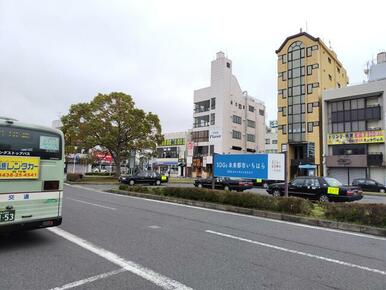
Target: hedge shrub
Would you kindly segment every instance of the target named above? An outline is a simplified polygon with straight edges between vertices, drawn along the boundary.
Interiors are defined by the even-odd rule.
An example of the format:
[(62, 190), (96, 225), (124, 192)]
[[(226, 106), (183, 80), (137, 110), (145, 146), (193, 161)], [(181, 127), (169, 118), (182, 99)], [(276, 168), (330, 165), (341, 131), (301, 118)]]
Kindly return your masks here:
[(84, 175), (89, 176), (108, 176), (113, 175), (113, 173), (109, 174), (111, 173), (105, 172), (89, 172)]
[(158, 195), (169, 196), (199, 201), (219, 203), (248, 208), (263, 210), (267, 210), (292, 214), (309, 215), (313, 207), (311, 202), (304, 199), (291, 197), (289, 198), (274, 198), (270, 196), (263, 196), (251, 193), (245, 193), (231, 192), (198, 188), (187, 188), (165, 187), (160, 187), (156, 188), (137, 186), (130, 187), (126, 185), (120, 185), (118, 189), (127, 190), (135, 192), (156, 194)]
[(330, 219), (332, 219), (343, 222), (357, 223), (367, 225), (383, 227), (386, 227), (386, 205), (382, 204), (367, 204), (351, 203), (335, 204), (331, 203), (325, 205), (325, 216)]
[(67, 181), (75, 182), (80, 181), (82, 181), (80, 180), (84, 177), (83, 176), (82, 174), (74, 173), (67, 173), (67, 178), (66, 176)]

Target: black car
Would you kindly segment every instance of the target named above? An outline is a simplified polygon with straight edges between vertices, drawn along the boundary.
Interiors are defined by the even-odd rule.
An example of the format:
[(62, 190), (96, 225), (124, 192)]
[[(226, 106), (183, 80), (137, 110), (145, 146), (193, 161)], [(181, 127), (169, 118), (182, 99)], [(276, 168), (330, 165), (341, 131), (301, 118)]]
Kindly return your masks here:
[(168, 182), (168, 177), (163, 175), (161, 175), (155, 172), (149, 171), (145, 171), (134, 175), (121, 175), (118, 180), (122, 183), (131, 185), (140, 184), (142, 184), (161, 185), (161, 183)]
[[(324, 202), (333, 201), (353, 201), (362, 199), (362, 190), (358, 187), (353, 187), (345, 186), (334, 178), (328, 177), (298, 177), (288, 183), (288, 195), (291, 196), (307, 198), (317, 200)], [(269, 186), (267, 190), (268, 193), (274, 196), (284, 196), (284, 183), (276, 183)]]
[(270, 184), (276, 183), (280, 183), (282, 181), (276, 180), (260, 179), (251, 179), (251, 182), (252, 180), (254, 186), (257, 187), (262, 187), (266, 189), (267, 189)]
[(378, 192), (385, 193), (386, 191), (386, 186), (372, 179), (360, 178), (359, 179), (355, 179), (352, 181), (352, 185), (360, 188), (364, 191), (374, 192)]
[[(242, 191), (253, 188), (253, 182), (247, 180), (239, 179), (225, 178), (221, 178), (217, 177), (219, 178), (215, 178), (215, 189), (222, 189), (228, 191), (233, 190), (241, 192)], [(212, 178), (208, 178), (204, 179), (196, 179), (194, 182), (194, 186), (197, 187), (201, 188), (203, 187), (208, 188), (212, 188), (212, 184), (213, 180)]]

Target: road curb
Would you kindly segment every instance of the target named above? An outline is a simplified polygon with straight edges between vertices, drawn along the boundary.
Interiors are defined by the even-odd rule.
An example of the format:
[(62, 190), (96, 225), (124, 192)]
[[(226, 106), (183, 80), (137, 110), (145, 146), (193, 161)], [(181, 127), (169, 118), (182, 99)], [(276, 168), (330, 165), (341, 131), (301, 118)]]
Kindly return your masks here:
[(107, 191), (113, 193), (143, 198), (148, 199), (164, 201), (193, 206), (206, 208), (237, 213), (272, 219), (304, 224), (308, 225), (340, 230), (382, 236), (386, 236), (386, 229), (362, 225), (359, 225), (341, 222), (327, 220), (323, 220), (300, 216), (291, 215), (272, 212), (253, 209), (238, 207), (230, 205), (220, 204), (198, 201), (177, 198), (144, 193), (132, 192), (121, 190), (114, 189)]
[(117, 185), (120, 183), (118, 182), (102, 182), (104, 181), (100, 182), (76, 182), (66, 181), (63, 183), (71, 185)]

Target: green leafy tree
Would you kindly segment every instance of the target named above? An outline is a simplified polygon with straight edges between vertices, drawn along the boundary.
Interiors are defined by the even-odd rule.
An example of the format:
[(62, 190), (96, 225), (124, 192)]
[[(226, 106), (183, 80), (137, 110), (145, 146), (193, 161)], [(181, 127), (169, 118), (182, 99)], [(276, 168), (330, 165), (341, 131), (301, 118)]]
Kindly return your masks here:
[(156, 147), (163, 139), (161, 132), (161, 128), (160, 121), (157, 115), (150, 112), (147, 113), (141, 109), (136, 108), (132, 97), (120, 92), (114, 92), (109, 94), (98, 94), (91, 102), (74, 104), (71, 106), (68, 114), (62, 117), (63, 131), (66, 143), (66, 152), (71, 153), (75, 152), (77, 148), (92, 148), (98, 145), (106, 149), (112, 156), (116, 166), (116, 176), (120, 175), (120, 163), (127, 158), (132, 150), (141, 151), (146, 149), (154, 151)]

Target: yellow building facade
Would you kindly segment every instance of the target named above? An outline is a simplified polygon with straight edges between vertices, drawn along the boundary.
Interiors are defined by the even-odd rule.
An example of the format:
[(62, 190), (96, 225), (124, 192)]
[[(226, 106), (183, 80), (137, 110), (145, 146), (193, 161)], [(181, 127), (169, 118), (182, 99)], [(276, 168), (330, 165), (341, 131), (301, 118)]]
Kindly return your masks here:
[(329, 48), (318, 38), (312, 36), (304, 31), (295, 35), (287, 37), (276, 52), (278, 59), (277, 65), (278, 73), (278, 94), (277, 98), (278, 110), (278, 148), (279, 152), (287, 151), (287, 172), (289, 178), (304, 175), (323, 175), (322, 142), (322, 102), (321, 98), (323, 90), (347, 86), (349, 80), (345, 69), (337, 57), (336, 53)]

